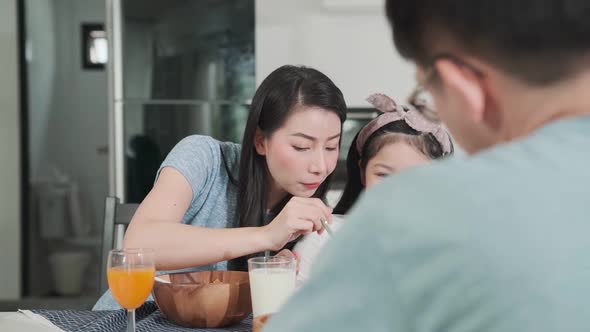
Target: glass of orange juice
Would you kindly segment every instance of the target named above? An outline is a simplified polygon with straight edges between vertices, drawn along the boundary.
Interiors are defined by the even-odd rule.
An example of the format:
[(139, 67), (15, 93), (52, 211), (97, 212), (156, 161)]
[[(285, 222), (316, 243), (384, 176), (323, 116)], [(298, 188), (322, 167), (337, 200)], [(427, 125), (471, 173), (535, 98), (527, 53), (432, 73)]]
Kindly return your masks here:
[(146, 300), (153, 288), (155, 273), (155, 253), (153, 249), (142, 249), (130, 249), (112, 250), (109, 252), (107, 268), (107, 276), (109, 287), (114, 297), (120, 305), (128, 311), (127, 328), (127, 332), (135, 332), (135, 309), (141, 306)]

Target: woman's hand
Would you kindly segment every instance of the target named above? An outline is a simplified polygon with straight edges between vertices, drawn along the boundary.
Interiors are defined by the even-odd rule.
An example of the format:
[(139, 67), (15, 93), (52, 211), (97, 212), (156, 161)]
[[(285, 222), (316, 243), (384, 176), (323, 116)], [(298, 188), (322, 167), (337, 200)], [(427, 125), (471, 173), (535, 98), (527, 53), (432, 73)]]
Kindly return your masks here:
[(264, 227), (264, 233), (268, 242), (269, 250), (279, 250), (286, 244), (302, 235), (308, 234), (315, 231), (321, 234), (323, 230), (321, 219), (331, 222), (332, 218), (332, 208), (327, 206), (318, 198), (311, 198), (293, 197), (285, 206), (273, 221)]
[(284, 249), (280, 251), (276, 256), (291, 257), (292, 257), (296, 259), (296, 272), (299, 273), (300, 259), (300, 258), (297, 253), (290, 251), (292, 250), (286, 249)]

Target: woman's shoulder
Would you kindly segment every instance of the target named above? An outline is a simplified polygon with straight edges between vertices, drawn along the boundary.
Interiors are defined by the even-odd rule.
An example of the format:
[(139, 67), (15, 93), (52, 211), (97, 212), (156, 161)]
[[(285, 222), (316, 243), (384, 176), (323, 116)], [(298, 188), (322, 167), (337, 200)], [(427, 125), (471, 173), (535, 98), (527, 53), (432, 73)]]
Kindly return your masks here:
[(220, 175), (225, 179), (224, 170), (233, 170), (235, 166), (233, 164), (235, 155), (239, 155), (239, 144), (221, 142), (209, 136), (195, 135), (186, 137), (176, 144), (167, 156), (160, 167), (160, 171), (165, 167), (172, 167), (181, 173), (188, 181), (191, 185), (195, 197), (203, 190), (208, 190), (212, 188), (206, 188), (212, 185)]
[(235, 159), (235, 156), (239, 156), (240, 150), (240, 145), (232, 142), (222, 142), (210, 136), (198, 135), (192, 135), (184, 138), (175, 145), (169, 155), (171, 157), (186, 159), (193, 159), (197, 158), (201, 160), (211, 161), (218, 160), (221, 155)]
[(224, 164), (226, 170), (229, 174), (232, 179), (237, 179), (238, 174), (239, 170), (239, 166), (241, 150), (241, 145), (236, 143), (230, 142), (220, 142), (220, 148), (222, 160)]
[(191, 135), (186, 137), (181, 140), (174, 146), (173, 150), (197, 151), (195, 150), (209, 149), (219, 147), (220, 142), (212, 137), (203, 135)]

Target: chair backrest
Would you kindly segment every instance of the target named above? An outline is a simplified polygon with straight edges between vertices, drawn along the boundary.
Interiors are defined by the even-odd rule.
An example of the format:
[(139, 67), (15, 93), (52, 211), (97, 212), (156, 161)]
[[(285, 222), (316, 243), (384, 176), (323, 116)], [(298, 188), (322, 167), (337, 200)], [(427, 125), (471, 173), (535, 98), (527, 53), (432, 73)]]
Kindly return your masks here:
[(100, 294), (104, 293), (108, 288), (106, 273), (108, 254), (111, 249), (119, 249), (123, 247), (123, 243), (124, 233), (139, 205), (135, 203), (121, 203), (118, 197), (106, 197), (105, 202), (103, 237), (101, 253), (102, 254), (101, 265)]

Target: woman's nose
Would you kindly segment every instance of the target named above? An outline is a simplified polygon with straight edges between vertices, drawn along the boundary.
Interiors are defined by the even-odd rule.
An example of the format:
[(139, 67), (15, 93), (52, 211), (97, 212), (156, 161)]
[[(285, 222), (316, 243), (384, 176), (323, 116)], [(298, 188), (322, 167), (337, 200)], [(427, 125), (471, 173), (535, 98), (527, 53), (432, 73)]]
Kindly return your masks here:
[(325, 176), (327, 172), (327, 168), (326, 159), (325, 155), (323, 151), (318, 152), (320, 153), (316, 153), (311, 161), (309, 168), (309, 172), (315, 174), (313, 175)]

